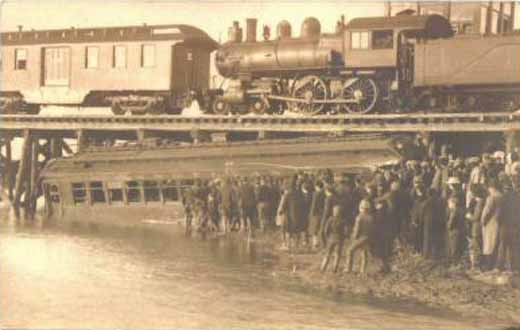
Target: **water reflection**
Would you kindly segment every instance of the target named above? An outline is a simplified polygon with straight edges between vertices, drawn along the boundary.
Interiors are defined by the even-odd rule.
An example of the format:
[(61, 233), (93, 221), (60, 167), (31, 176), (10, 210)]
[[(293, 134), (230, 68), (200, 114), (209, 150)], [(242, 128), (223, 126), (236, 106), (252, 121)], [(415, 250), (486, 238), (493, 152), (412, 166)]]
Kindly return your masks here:
[(225, 329), (461, 329), (483, 328), (468, 321), (428, 311), (413, 314), (407, 309), (390, 309), (384, 304), (376, 305), (338, 299), (279, 281), (276, 275), (276, 258), (269, 247), (245, 240), (237, 235), (228, 238), (218, 236), (186, 237), (180, 226), (178, 232), (163, 234), (151, 230), (73, 229), (47, 228), (36, 223), (19, 223), (3, 218), (0, 227), (0, 279), (1, 306), (0, 324), (10, 327), (104, 328)]

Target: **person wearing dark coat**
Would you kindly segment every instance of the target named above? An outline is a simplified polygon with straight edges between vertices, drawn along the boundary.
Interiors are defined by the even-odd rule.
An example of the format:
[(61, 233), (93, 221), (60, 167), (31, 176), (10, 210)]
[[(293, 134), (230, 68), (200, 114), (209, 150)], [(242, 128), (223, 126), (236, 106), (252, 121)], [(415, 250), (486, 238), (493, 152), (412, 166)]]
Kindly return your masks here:
[(359, 212), (355, 222), (354, 227), (351, 233), (350, 242), (346, 252), (346, 263), (345, 272), (350, 273), (353, 269), (353, 264), (355, 256), (358, 252), (361, 253), (361, 260), (360, 271), (362, 274), (366, 273), (369, 249), (374, 239), (374, 230), (375, 220), (372, 213), (373, 207), (369, 200), (361, 200), (359, 207)]
[(446, 220), (446, 252), (448, 260), (453, 262), (457, 262), (460, 258), (462, 254), (463, 250), (465, 233), (464, 211), (460, 204), (459, 205), (460, 201), (455, 197), (449, 199), (447, 204), (448, 208)]
[(301, 190), (300, 190), (302, 201), (301, 220), (300, 220), (298, 232), (302, 234), (307, 244), (309, 243), (309, 235), (308, 231), (309, 225), (309, 218), (310, 212), (313, 196), (313, 190), (312, 192), (313, 187), (311, 186), (310, 182), (306, 181), (301, 185)]
[(220, 190), (220, 199), (222, 222), (221, 230), (226, 233), (230, 231), (234, 216), (236, 214), (237, 202), (233, 187), (230, 178), (226, 178)]
[(270, 195), (269, 187), (268, 187), (264, 178), (260, 179), (260, 181), (256, 194), (258, 219), (259, 219), (260, 230), (263, 231), (270, 226), (271, 214), (270, 216), (272, 198)]
[(518, 192), (514, 191), (511, 183), (507, 182), (503, 182), (503, 193), (504, 197), (503, 206), (503, 212), (502, 223), (500, 223), (498, 235), (497, 262), (497, 268), (500, 270), (505, 270), (512, 271), (513, 257), (513, 251), (515, 235), (515, 227), (514, 223), (517, 221), (519, 208), (518, 204), (519, 198)]
[(442, 222), (443, 214), (443, 207), (440, 199), (435, 191), (429, 190), (431, 191), (425, 192), (423, 196), (418, 196), (414, 203), (412, 218), (412, 223), (414, 223), (417, 230), (417, 247), (419, 251), (424, 258), (438, 257), (441, 253), (443, 240), (443, 226)]
[(257, 205), (255, 193), (254, 188), (245, 177), (240, 188), (240, 202), (242, 219), (241, 230), (247, 229), (248, 233), (252, 234), (255, 225), (257, 220)]
[(320, 235), (322, 242), (322, 246), (326, 246), (327, 242), (327, 237), (325, 233), (325, 228), (327, 220), (332, 216), (332, 210), (334, 206), (339, 204), (337, 196), (333, 185), (329, 184), (325, 184), (325, 195), (323, 213), (321, 218), (320, 231)]
[(278, 209), (278, 215), (284, 217), (283, 231), (289, 235), (288, 239), (289, 250), (291, 247), (291, 242), (292, 240), (298, 232), (302, 215), (302, 198), (301, 193), (299, 189), (295, 189), (294, 183), (287, 184), (285, 195), (284, 193)]
[(485, 188), (480, 184), (472, 184), (470, 187), (472, 197), (469, 203), (468, 209), (466, 213), (466, 219), (469, 223), (469, 253), (471, 268), (471, 270), (479, 270), (481, 265), (480, 264), (482, 249), (482, 228), (480, 220), (484, 206), (485, 192)]
[(323, 185), (322, 181), (316, 181), (314, 191), (312, 197), (311, 205), (309, 213), (309, 233), (312, 237), (312, 247), (317, 248), (319, 244), (319, 237), (321, 220), (325, 204), (325, 194), (323, 190)]
[(338, 269), (342, 254), (345, 237), (347, 224), (345, 220), (341, 215), (341, 208), (338, 204), (333, 207), (333, 215), (328, 220), (325, 227), (324, 231), (328, 238), (327, 241), (327, 251), (320, 268), (321, 272), (325, 272), (331, 257), (334, 253), (334, 261), (333, 272), (336, 273)]

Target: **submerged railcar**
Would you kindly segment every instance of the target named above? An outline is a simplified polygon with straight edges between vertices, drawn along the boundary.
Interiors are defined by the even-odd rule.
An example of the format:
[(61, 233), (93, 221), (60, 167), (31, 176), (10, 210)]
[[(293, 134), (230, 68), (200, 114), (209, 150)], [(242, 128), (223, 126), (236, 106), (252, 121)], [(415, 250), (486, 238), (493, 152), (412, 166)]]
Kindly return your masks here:
[(36, 113), (39, 105), (110, 106), (115, 114), (129, 112), (141, 114), (151, 112), (157, 113), (178, 111), (186, 94), (191, 90), (208, 89), (209, 83), (210, 54), (218, 45), (203, 30), (187, 25), (144, 25), (136, 26), (97, 28), (75, 28), (56, 30), (38, 30), (5, 32), (1, 34), (1, 58), (0, 111), (7, 112), (17, 110), (22, 106)]
[(289, 176), (300, 170), (314, 170), (327, 167), (335, 171), (345, 171), (358, 172), (367, 170), (371, 166), (395, 161), (399, 158), (387, 138), (380, 137), (360, 140), (339, 139), (228, 143), (185, 147), (177, 145), (151, 149), (135, 148), (114, 148), (82, 152), (70, 158), (57, 159), (49, 162), (40, 175), (40, 180), (45, 201), (45, 214), (52, 221), (64, 224), (76, 223), (130, 227), (153, 227), (161, 229), (174, 228), (174, 224), (184, 220), (184, 208), (182, 202), (183, 192), (199, 181), (213, 180), (227, 176), (265, 174), (277, 176)]

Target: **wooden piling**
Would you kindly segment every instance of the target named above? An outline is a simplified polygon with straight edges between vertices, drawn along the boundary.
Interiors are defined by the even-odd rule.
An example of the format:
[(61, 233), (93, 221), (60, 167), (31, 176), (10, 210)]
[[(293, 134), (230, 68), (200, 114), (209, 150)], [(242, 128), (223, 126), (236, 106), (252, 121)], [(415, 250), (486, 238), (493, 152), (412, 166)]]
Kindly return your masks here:
[(52, 137), (50, 140), (50, 157), (53, 158), (57, 158), (62, 157), (63, 142), (61, 137)]
[(80, 152), (84, 150), (87, 146), (87, 137), (85, 133), (85, 131), (81, 129), (76, 131), (77, 145), (77, 151)]
[(25, 180), (27, 176), (27, 162), (31, 149), (31, 136), (29, 130), (24, 130), (23, 135), (24, 142), (23, 143), (22, 151), (15, 183), (15, 188), (13, 202), (13, 207), (16, 217), (19, 217), (20, 211), (21, 197), (25, 187)]
[(6, 152), (5, 161), (5, 182), (7, 186), (9, 200), (12, 202), (13, 198), (13, 190), (12, 169), (12, 151), (11, 144), (12, 140), (11, 136), (6, 136), (5, 147), (5, 154)]
[(37, 185), (38, 175), (39, 167), (38, 169), (39, 147), (39, 140), (37, 137), (33, 137), (32, 142), (30, 168), (30, 173), (28, 182), (29, 186), (29, 193), (26, 199), (26, 212), (29, 216), (29, 218), (33, 218), (36, 208), (36, 201), (38, 197), (38, 189)]

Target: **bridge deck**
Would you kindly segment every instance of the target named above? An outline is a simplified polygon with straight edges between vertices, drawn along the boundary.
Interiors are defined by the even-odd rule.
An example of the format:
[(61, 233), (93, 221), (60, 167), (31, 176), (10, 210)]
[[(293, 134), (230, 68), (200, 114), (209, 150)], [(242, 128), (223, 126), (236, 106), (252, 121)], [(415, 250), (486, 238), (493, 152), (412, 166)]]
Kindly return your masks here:
[(95, 130), (110, 131), (122, 131), (145, 130), (178, 132), (183, 131), (237, 131), (248, 132), (262, 131), (285, 132), (415, 132), (419, 131), (442, 132), (494, 132), (520, 130), (520, 112), (513, 113), (456, 113), (444, 114), (440, 113), (430, 114), (423, 113), (405, 114), (355, 115), (299, 117), (269, 116), (208, 116), (192, 117), (170, 116), (55, 116), (29, 115), (0, 115), (0, 131), (20, 131), (25, 129), (49, 131)]

